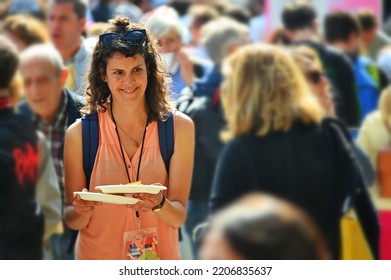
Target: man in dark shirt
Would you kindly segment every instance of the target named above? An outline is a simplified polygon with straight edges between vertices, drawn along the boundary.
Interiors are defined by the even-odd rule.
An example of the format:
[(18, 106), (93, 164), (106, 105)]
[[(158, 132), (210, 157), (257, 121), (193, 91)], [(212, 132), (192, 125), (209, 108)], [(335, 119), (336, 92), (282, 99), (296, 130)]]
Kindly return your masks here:
[(360, 120), (360, 112), (355, 85), (353, 67), (348, 58), (341, 52), (322, 43), (318, 35), (318, 25), (316, 17), (316, 12), (313, 6), (309, 3), (295, 2), (285, 6), (282, 13), (282, 20), (285, 27), (291, 36), (293, 44), (304, 44), (309, 46), (316, 50), (323, 64), (327, 76), (331, 83), (337, 116), (350, 127), (358, 127)]
[(327, 43), (344, 53), (350, 60), (354, 68), (355, 80), (355, 85), (360, 106), (361, 117), (359, 121), (364, 120), (367, 115), (377, 109), (380, 93), (388, 84), (386, 76), (380, 68), (366, 56), (361, 54), (360, 47), (362, 39), (362, 35), (360, 23), (354, 15), (344, 11), (336, 11), (327, 14), (324, 21), (324, 32)]
[(22, 259), (26, 260), (43, 258), (44, 218), (41, 208), (36, 198), (36, 190), (49, 186), (49, 176), (54, 173), (53, 165), (48, 151), (48, 147), (42, 134), (38, 134), (30, 120), (14, 112), (10, 102), (10, 85), (19, 63), (16, 47), (4, 37), (0, 35), (0, 156), (0, 259)]

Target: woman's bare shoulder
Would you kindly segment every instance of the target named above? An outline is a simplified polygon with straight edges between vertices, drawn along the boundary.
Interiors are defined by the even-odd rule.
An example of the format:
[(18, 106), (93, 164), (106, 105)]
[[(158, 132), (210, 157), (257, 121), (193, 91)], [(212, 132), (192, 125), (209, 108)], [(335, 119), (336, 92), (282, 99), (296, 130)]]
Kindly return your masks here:
[(67, 128), (66, 137), (69, 138), (73, 138), (73, 139), (81, 137), (82, 131), (82, 126), (81, 119), (77, 119), (76, 121)]
[(176, 126), (182, 127), (193, 128), (194, 126), (193, 122), (191, 118), (185, 114), (179, 111), (175, 111), (175, 118)]

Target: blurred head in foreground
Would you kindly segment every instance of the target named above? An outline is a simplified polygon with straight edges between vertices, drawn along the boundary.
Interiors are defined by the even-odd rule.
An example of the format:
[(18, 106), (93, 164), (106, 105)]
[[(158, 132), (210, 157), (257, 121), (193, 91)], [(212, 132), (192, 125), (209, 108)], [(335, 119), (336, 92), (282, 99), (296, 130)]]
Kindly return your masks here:
[(309, 217), (297, 207), (288, 202), (272, 196), (260, 193), (252, 193), (243, 197), (214, 215), (206, 226), (201, 226), (196, 230), (202, 232), (203, 238), (199, 257), (203, 259), (260, 260), (312, 260), (329, 259), (329, 254), (322, 236), (315, 225)]

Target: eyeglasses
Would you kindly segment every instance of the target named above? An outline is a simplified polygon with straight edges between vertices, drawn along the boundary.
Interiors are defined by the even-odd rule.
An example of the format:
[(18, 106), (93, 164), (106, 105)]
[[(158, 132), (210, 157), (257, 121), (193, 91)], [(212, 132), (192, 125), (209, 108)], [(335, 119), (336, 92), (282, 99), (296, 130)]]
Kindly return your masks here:
[(132, 45), (142, 45), (147, 41), (147, 37), (146, 30), (144, 29), (134, 29), (136, 30), (131, 30), (129, 31), (124, 34), (113, 33), (109, 33), (101, 34), (99, 37), (99, 41), (106, 47), (107, 47), (114, 41), (118, 40), (122, 40), (127, 42)]
[(317, 84), (321, 81), (322, 77), (324, 77), (325, 74), (322, 72), (318, 70), (311, 70), (306, 73), (307, 77), (311, 83), (316, 84)]

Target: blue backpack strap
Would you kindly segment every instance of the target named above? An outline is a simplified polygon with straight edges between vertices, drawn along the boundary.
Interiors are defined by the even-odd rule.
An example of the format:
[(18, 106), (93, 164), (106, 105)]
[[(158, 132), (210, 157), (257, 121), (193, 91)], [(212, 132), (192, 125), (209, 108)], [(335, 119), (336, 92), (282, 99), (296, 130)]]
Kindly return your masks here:
[(89, 115), (82, 115), (82, 133), (83, 155), (83, 167), (86, 177), (86, 184), (87, 182), (86, 188), (89, 189), (91, 174), (93, 169), (99, 141), (98, 124), (98, 117), (96, 112)]
[(164, 161), (167, 173), (169, 174), (169, 170), (170, 160), (172, 156), (174, 149), (174, 130), (173, 115), (171, 111), (169, 116), (166, 120), (158, 122), (158, 127), (159, 141), (161, 153), (163, 160)]
[[(163, 160), (166, 168), (167, 174), (169, 174), (169, 170), (170, 160), (174, 151), (174, 121), (173, 119), (174, 117), (171, 111), (169, 115), (169, 116), (166, 120), (158, 122), (158, 129), (160, 149)], [(182, 237), (181, 228), (179, 228), (178, 231), (178, 235), (179, 241), (182, 241)]]
[[(92, 171), (94, 166), (95, 159), (99, 141), (98, 124), (98, 117), (96, 112), (89, 115), (82, 115), (81, 119), (82, 121), (82, 139), (83, 161), (83, 167), (86, 177), (86, 188), (89, 189), (90, 180)], [(69, 240), (67, 252), (70, 254), (73, 252), (77, 237), (79, 231), (75, 230), (72, 230), (70, 240)]]

